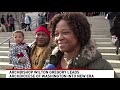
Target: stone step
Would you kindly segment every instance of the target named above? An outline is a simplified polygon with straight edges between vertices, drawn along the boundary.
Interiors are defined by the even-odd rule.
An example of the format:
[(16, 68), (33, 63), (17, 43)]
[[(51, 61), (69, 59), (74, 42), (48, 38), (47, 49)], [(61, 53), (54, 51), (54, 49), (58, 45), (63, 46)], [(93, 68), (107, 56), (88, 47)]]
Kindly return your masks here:
[[(91, 37), (94, 38), (108, 38), (112, 36), (110, 35), (96, 35), (92, 34)], [(25, 39), (31, 39), (35, 38), (34, 35), (35, 34), (27, 34), (27, 37), (25, 34)], [(3, 40), (7, 39), (11, 37), (11, 35), (7, 35), (7, 37), (5, 34), (4, 36), (0, 36), (0, 39)]]
[[(105, 29), (100, 28), (96, 30), (94, 29), (90, 31), (92, 31), (91, 34), (94, 35), (95, 35), (95, 32), (97, 35), (97, 32), (103, 33), (103, 36), (104, 34), (105, 36), (104, 32), (107, 33), (106, 35), (110, 35), (110, 31), (109, 31), (106, 29)], [(98, 34), (101, 35), (102, 35), (102, 34)]]
[[(10, 34), (6, 35), (0, 35), (0, 39), (8, 38), (12, 36), (11, 34), (9, 35)], [(29, 38), (30, 36), (34, 37), (35, 36), (34, 33), (28, 34), (24, 33), (26, 34), (24, 34), (25, 38)]]
[(118, 78), (120, 78), (120, 73), (117, 73)]
[(95, 31), (90, 33), (93, 35), (110, 35), (110, 32), (109, 31), (103, 32), (105, 31)]
[(120, 68), (114, 68), (115, 72), (120, 74)]
[[(102, 53), (115, 53), (116, 49), (115, 45), (114, 47), (97, 47), (98, 51), (100, 51)], [(8, 55), (9, 51), (9, 47), (0, 47), (0, 51), (1, 49), (0, 54), (1, 55)], [(120, 48), (119, 51), (120, 53)]]
[[(0, 46), (0, 50), (3, 51), (9, 51), (9, 47), (8, 46), (4, 47), (6, 46)], [(1, 55), (1, 54), (0, 53), (0, 55)]]
[(6, 78), (6, 70), (0, 70), (0, 78)]
[[(110, 35), (92, 35), (90, 36), (94, 39), (104, 39), (102, 38), (107, 39), (109, 38), (110, 40)], [(25, 40), (34, 39), (35, 39), (34, 35), (27, 35), (26, 37), (25, 35)], [(9, 38), (11, 37), (9, 36), (5, 37), (0, 37), (0, 42), (4, 42), (3, 41), (8, 39)], [(12, 39), (11, 40), (12, 42)]]
[[(4, 35), (8, 34), (12, 34), (12, 32), (1, 32), (0, 35), (4, 34)], [(34, 31), (22, 31), (25, 33), (29, 33), (27, 34), (31, 33), (34, 33)]]
[(111, 38), (91, 38), (96, 42), (111, 42)]
[[(2, 47), (5, 48), (2, 46), (8, 47), (9, 45), (9, 43), (5, 42), (7, 43), (4, 43), (1, 47), (0, 45), (0, 49)], [(31, 42), (26, 44), (29, 44), (27, 45), (31, 44)], [(10, 43), (11, 45), (16, 43)]]
[[(98, 29), (102, 29), (102, 28), (107, 31), (109, 31), (110, 28), (109, 25), (102, 25), (102, 27), (99, 25), (95, 25), (95, 23), (92, 23), (91, 31), (92, 30), (96, 30), (97, 32)], [(107, 26), (109, 27), (106, 27)]]
[[(116, 47), (97, 47), (98, 51), (100, 51), (102, 53), (115, 53), (116, 51)], [(120, 53), (120, 48), (119, 51)]]
[(120, 78), (120, 68), (114, 68), (114, 69), (117, 74), (118, 78)]
[(13, 65), (11, 64), (8, 63), (10, 62), (0, 62), (0, 70), (12, 69), (13, 67)]
[[(26, 36), (23, 38), (28, 39), (35, 39), (35, 36), (33, 35), (28, 35), (30, 36)], [(8, 36), (2, 37), (1, 35), (0, 39), (4, 41), (6, 39), (10, 38), (10, 36)]]
[(110, 38), (112, 36), (110, 35), (91, 35), (92, 38)]
[(6, 74), (0, 74), (0, 78), (6, 78)]
[(120, 60), (114, 60), (108, 59), (105, 61), (108, 61), (110, 63), (115, 63), (120, 64)]
[[(92, 23), (91, 31), (96, 30), (94, 31), (101, 30), (109, 31), (110, 28), (109, 25), (104, 25), (106, 26), (103, 25), (102, 27), (96, 28), (97, 26), (96, 25)], [(106, 27), (107, 26), (109, 27)]]
[(9, 51), (0, 51), (0, 55), (4, 56), (8, 56)]
[[(4, 38), (2, 39), (7, 38), (8, 38), (12, 36), (11, 34), (9, 35), (10, 34), (6, 35), (0, 35), (1, 39)], [(24, 34), (25, 38), (29, 38), (30, 36), (34, 37), (35, 36), (33, 32), (33, 34), (25, 34), (27, 33)]]
[[(27, 39), (23, 40), (27, 43), (30, 43), (34, 41), (34, 37), (33, 39)], [(10, 43), (14, 43), (14, 41), (12, 40), (10, 40)], [(3, 42), (5, 40), (0, 40), (0, 42)], [(8, 42), (9, 41), (5, 42), (8, 43)]]
[(110, 42), (97, 42), (95, 41), (97, 47), (114, 47), (114, 45)]
[[(97, 34), (91, 34), (91, 37), (102, 37), (100, 38), (104, 37), (102, 38), (111, 37), (111, 35), (109, 34), (105, 35), (107, 34), (105, 34), (100, 35), (96, 33)], [(4, 39), (2, 40), (10, 38), (12, 35), (10, 34), (11, 35), (7, 34), (9, 35), (0, 35), (0, 39)], [(32, 34), (25, 34), (25, 38), (29, 39), (30, 38), (35, 38), (34, 35), (35, 37), (34, 33)], [(104, 33), (104, 31), (102, 32)]]
[(7, 56), (0, 56), (0, 62), (9, 62), (9, 57)]
[[(12, 34), (0, 34), (0, 39), (8, 38), (12, 36)], [(30, 36), (33, 37), (36, 35), (33, 33), (24, 33), (25, 38), (29, 38)]]
[(107, 60), (107, 59), (110, 60), (120, 60), (120, 52), (117, 56), (115, 53), (101, 53), (103, 58)]
[[(115, 53), (101, 53), (103, 58), (107, 60), (107, 59), (112, 60), (120, 60), (120, 52), (117, 56)], [(9, 57), (7, 56), (0, 56), (0, 62), (9, 62)]]
[(120, 68), (120, 60), (107, 60), (111, 65), (113, 68)]
[(97, 26), (93, 24), (92, 23), (91, 31), (109, 31), (110, 28), (105, 26), (99, 27), (99, 24), (98, 27), (100, 28), (96, 28)]
[[(110, 28), (103, 28), (103, 27), (100, 27), (98, 28), (98, 27), (93, 27), (93, 28), (91, 28), (91, 34), (95, 34), (96, 33), (97, 35), (105, 35), (104, 32), (107, 33), (106, 35), (112, 35), (110, 34)], [(97, 29), (96, 28), (97, 28)], [(98, 33), (97, 33), (98, 32)], [(99, 33), (100, 33), (100, 34)], [(103, 34), (102, 33), (103, 33)]]
[[(114, 47), (113, 43), (112, 45), (111, 42), (97, 42), (94, 40), (98, 48), (99, 47)], [(0, 45), (0, 50), (3, 50), (8, 48), (9, 44), (10, 43), (4, 43), (1, 47)], [(11, 43), (11, 45), (13, 44), (15, 43)], [(26, 43), (29, 44), (31, 43)]]
[[(107, 20), (108, 21), (104, 21), (101, 17), (101, 20), (96, 20), (92, 19), (88, 21), (94, 25), (94, 28), (96, 26), (100, 26), (109, 27), (110, 25), (109, 26), (109, 21)], [(97, 25), (96, 23), (97, 21)]]

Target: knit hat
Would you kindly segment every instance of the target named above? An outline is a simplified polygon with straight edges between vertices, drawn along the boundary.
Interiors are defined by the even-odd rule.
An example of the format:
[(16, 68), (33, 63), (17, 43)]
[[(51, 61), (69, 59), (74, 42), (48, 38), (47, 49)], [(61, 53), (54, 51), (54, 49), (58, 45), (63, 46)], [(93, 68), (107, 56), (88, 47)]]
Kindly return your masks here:
[(35, 30), (35, 35), (36, 33), (41, 31), (46, 33), (50, 39), (50, 31), (45, 28), (46, 27), (41, 26), (39, 27)]

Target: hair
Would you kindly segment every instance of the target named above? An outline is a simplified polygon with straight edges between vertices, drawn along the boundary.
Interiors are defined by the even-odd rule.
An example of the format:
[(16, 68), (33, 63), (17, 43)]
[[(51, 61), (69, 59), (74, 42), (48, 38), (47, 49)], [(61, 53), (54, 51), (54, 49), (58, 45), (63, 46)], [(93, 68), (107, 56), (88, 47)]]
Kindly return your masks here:
[(12, 14), (10, 14), (10, 17), (12, 17)]
[(4, 15), (1, 16), (4, 17)]
[(12, 34), (13, 37), (15, 33), (21, 33), (24, 38), (24, 34), (23, 31), (19, 30), (15, 30)]
[(57, 24), (60, 20), (64, 20), (67, 21), (68, 24), (71, 29), (78, 39), (78, 40), (80, 43), (80, 47), (82, 47), (86, 45), (90, 39), (91, 38), (91, 34), (90, 25), (86, 17), (86, 15), (85, 17), (82, 13), (78, 12), (63, 12), (65, 13), (57, 14), (50, 20), (50, 21), (48, 25), (48, 28), (51, 32), (52, 37), (56, 36), (55, 35), (55, 29)]

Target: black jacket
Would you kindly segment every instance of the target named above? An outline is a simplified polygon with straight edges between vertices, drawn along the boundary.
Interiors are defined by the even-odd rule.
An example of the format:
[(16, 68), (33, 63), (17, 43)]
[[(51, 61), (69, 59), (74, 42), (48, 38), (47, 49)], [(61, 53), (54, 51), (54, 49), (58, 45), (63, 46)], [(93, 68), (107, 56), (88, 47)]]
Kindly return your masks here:
[(1, 23), (4, 24), (5, 22), (4, 18), (2, 17), (1, 19)]
[(119, 14), (120, 14), (120, 12), (108, 12), (108, 20), (113, 20), (113, 18)]

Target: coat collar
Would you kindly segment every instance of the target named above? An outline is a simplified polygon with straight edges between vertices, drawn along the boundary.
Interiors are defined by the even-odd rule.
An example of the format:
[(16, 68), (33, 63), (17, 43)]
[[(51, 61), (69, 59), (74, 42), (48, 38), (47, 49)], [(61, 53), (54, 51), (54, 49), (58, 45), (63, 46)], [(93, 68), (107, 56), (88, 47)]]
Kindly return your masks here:
[[(76, 66), (73, 68), (77, 67), (81, 67), (79, 68), (83, 67), (96, 60), (99, 58), (103, 57), (102, 56), (96, 49), (96, 45), (95, 45), (94, 41), (90, 40), (87, 45), (86, 45), (82, 48), (80, 53), (75, 57), (72, 63), (72, 65)], [(52, 51), (52, 55), (55, 55), (57, 57), (60, 55), (61, 55), (62, 57), (63, 53), (59, 51), (58, 47), (54, 47), (56, 48)], [(59, 54), (60, 52), (61, 54)]]

